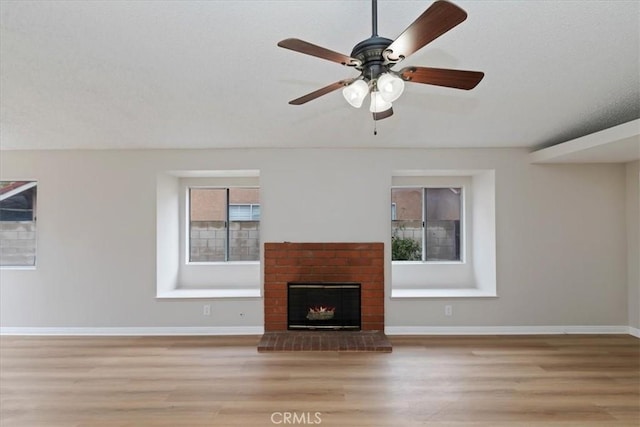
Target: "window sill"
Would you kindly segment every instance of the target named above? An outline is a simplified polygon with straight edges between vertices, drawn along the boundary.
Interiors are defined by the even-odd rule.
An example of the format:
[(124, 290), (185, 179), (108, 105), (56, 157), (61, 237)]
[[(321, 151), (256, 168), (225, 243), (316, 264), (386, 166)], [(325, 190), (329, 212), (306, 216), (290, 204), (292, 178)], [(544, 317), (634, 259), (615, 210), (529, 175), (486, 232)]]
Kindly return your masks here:
[(232, 266), (253, 265), (260, 265), (260, 261), (227, 261), (205, 262), (196, 262), (188, 261), (184, 264), (187, 266), (218, 266), (222, 267), (227, 266)]
[(244, 288), (246, 289), (177, 289), (165, 292), (159, 293), (156, 296), (157, 299), (185, 299), (208, 298), (261, 298), (261, 291), (259, 288), (251, 289)]
[(457, 260), (453, 260), (449, 261), (443, 260), (435, 261), (437, 260), (425, 261), (403, 261), (393, 260), (391, 264), (395, 266), (412, 265), (465, 265), (466, 263), (465, 261)]
[(36, 266), (0, 266), (0, 270), (36, 270)]
[(497, 297), (497, 293), (494, 291), (488, 291), (475, 288), (452, 288), (426, 289), (422, 288), (410, 289), (404, 288), (406, 289), (391, 289), (391, 298), (470, 298), (493, 298)]

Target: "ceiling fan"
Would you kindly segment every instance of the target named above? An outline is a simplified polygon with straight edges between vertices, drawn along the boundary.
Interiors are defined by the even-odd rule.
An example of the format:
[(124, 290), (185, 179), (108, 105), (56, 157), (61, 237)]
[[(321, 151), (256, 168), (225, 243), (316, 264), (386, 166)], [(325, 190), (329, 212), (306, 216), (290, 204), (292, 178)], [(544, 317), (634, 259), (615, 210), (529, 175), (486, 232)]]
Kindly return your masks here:
[(420, 83), (466, 90), (473, 89), (484, 77), (484, 72), (409, 66), (396, 71), (392, 69), (396, 64), (464, 21), (467, 16), (466, 12), (457, 6), (445, 0), (437, 0), (428, 8), (399, 36), (394, 41), (377, 35), (377, 0), (372, 0), (372, 36), (356, 44), (349, 56), (322, 47), (296, 38), (291, 38), (280, 41), (277, 46), (352, 67), (361, 72), (358, 77), (341, 80), (288, 102), (293, 105), (300, 105), (342, 88), (344, 97), (350, 105), (359, 108), (368, 94), (371, 94), (370, 110), (375, 121), (390, 117), (393, 113), (392, 102), (399, 98), (404, 89), (404, 82)]

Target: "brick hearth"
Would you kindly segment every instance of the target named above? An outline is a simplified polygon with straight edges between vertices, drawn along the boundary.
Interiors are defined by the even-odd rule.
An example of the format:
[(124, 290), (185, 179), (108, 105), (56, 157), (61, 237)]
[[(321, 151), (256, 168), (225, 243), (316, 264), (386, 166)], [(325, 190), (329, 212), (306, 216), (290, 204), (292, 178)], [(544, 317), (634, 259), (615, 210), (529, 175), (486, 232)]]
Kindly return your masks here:
[(283, 243), (265, 243), (264, 252), (264, 292), (265, 332), (287, 331), (287, 282), (357, 282), (361, 284), (361, 318), (363, 331), (384, 331), (384, 243)]
[(258, 345), (258, 352), (322, 351), (355, 352), (370, 352), (387, 353), (392, 352), (392, 345), (382, 331), (282, 331), (280, 332), (266, 332), (262, 337)]

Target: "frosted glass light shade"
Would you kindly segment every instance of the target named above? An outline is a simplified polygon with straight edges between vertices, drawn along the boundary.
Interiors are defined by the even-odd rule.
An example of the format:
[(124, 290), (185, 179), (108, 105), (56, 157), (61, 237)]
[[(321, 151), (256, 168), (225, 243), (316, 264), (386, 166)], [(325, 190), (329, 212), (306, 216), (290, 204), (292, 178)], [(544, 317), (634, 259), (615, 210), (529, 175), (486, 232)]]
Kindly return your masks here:
[(356, 81), (345, 87), (342, 92), (344, 97), (349, 104), (356, 108), (360, 108), (363, 102), (369, 91), (368, 84), (363, 80), (356, 80)]
[(392, 102), (399, 98), (403, 92), (405, 84), (403, 80), (397, 76), (389, 73), (384, 73), (378, 78), (377, 83), (377, 87), (383, 99), (388, 102)]
[(379, 113), (387, 110), (391, 108), (392, 106), (391, 102), (385, 101), (378, 90), (371, 93), (371, 98), (370, 111), (373, 113)]

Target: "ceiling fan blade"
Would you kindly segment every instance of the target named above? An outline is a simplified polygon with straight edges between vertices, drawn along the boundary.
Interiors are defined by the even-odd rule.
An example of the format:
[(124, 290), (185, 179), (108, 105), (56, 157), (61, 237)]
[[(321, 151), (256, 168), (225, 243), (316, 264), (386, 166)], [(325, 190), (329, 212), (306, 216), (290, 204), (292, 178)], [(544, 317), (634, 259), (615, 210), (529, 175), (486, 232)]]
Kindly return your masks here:
[(288, 103), (294, 105), (301, 105), (317, 98), (324, 95), (339, 89), (352, 83), (356, 78), (352, 79), (347, 79), (336, 82), (315, 91), (293, 100)]
[(399, 73), (403, 80), (410, 82), (427, 84), (467, 90), (473, 89), (484, 77), (484, 72), (422, 67), (407, 67), (402, 69)]
[(348, 56), (322, 47), (296, 38), (289, 38), (279, 42), (278, 46), (298, 52), (324, 59), (349, 66), (357, 66), (362, 63), (358, 60)]
[(387, 110), (383, 111), (379, 113), (372, 113), (373, 115), (373, 119), (377, 121), (377, 120), (381, 120), (389, 117), (393, 115), (393, 110), (394, 109), (390, 108)]
[(467, 17), (466, 12), (457, 6), (444, 0), (439, 0), (434, 3), (424, 12), (397, 38), (388, 47), (385, 51), (385, 58), (390, 62), (397, 62), (407, 57), (435, 39), (464, 21)]

